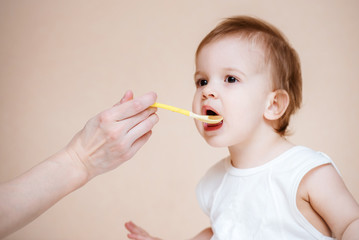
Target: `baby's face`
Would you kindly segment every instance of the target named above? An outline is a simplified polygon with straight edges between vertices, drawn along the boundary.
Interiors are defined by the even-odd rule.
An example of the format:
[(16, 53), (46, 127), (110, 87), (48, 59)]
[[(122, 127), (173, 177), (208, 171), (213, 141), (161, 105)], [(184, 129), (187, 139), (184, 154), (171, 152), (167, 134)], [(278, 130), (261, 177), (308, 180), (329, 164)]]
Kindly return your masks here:
[(227, 147), (232, 146), (256, 139), (259, 135), (265, 121), (263, 115), (265, 109), (268, 101), (268, 95), (272, 91), (270, 75), (267, 67), (263, 64), (264, 54), (261, 48), (247, 42), (247, 41), (235, 36), (229, 36), (216, 40), (204, 46), (199, 53), (196, 60), (196, 70), (195, 77), (196, 90), (193, 101), (193, 112), (200, 114), (206, 115), (215, 113), (224, 117), (223, 123), (212, 125), (200, 122), (196, 120), (196, 126), (199, 132), (211, 146), (220, 147)]

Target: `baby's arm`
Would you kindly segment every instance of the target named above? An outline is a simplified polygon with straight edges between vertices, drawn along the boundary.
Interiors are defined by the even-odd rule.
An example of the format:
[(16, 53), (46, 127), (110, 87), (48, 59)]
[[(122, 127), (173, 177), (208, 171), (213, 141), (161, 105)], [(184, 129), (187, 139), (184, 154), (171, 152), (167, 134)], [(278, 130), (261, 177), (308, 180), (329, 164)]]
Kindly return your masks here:
[[(161, 239), (154, 237), (150, 236), (146, 231), (132, 222), (128, 222), (124, 224), (126, 228), (130, 233), (129, 232), (128, 237), (129, 239), (138, 240), (161, 240)], [(193, 238), (189, 240), (210, 240), (213, 234), (211, 228), (207, 228), (205, 229)]]
[(202, 231), (197, 235), (193, 238), (190, 240), (210, 240), (213, 235), (212, 229), (210, 227), (208, 228), (207, 228)]
[(303, 179), (301, 186), (304, 187), (308, 194), (309, 203), (312, 207), (325, 221), (337, 239), (358, 239), (359, 233), (359, 206), (351, 194), (346, 187), (342, 179), (332, 165), (328, 164), (317, 168), (309, 172)]
[(352, 222), (347, 228), (344, 233), (342, 238), (343, 240), (358, 239), (359, 233), (358, 234), (359, 224), (359, 220), (358, 218)]

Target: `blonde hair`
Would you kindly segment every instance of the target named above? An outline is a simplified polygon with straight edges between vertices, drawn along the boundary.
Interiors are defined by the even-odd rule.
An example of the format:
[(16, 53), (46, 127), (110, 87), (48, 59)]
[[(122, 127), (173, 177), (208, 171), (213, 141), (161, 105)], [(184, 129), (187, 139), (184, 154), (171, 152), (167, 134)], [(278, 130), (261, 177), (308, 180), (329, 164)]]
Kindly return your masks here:
[(276, 132), (283, 136), (287, 134), (287, 129), (291, 115), (300, 107), (302, 99), (302, 80), (300, 62), (299, 58), (295, 50), (290, 45), (282, 33), (277, 28), (266, 22), (257, 18), (246, 16), (236, 16), (225, 19), (217, 26), (202, 40), (197, 49), (196, 58), (203, 47), (213, 41), (229, 35), (238, 35), (261, 46), (264, 49), (265, 57), (264, 61), (270, 68), (273, 86), (274, 90), (284, 89), (288, 93), (289, 97), (289, 104), (285, 112), (278, 121), (275, 128)]

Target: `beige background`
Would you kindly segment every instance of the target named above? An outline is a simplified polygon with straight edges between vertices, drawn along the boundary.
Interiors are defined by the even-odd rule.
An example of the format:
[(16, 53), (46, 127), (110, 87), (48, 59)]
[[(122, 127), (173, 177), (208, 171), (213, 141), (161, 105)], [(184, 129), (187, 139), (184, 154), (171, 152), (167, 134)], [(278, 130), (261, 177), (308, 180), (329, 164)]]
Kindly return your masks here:
[[(27, 170), (64, 146), (89, 118), (118, 101), (127, 89), (132, 89), (137, 96), (150, 91), (157, 91), (160, 102), (190, 109), (193, 93), (194, 53), (199, 42), (222, 18), (239, 14), (245, 14), (262, 18), (274, 24), (285, 33), (301, 57), (304, 80), (304, 106), (292, 121), (293, 136), (289, 138), (294, 142), (325, 152), (333, 158), (355, 198), (359, 201), (359, 148), (358, 144), (359, 128), (359, 28), (358, 1), (309, 0), (295, 1), (278, 0), (274, 1), (246, 0), (209, 1), (205, 0), (169, 1), (94, 0), (90, 1), (0, 0), (0, 181), (6, 181)], [(169, 239), (184, 239), (192, 236), (210, 224), (198, 206), (195, 197), (195, 186), (208, 167), (227, 154), (226, 149), (214, 149), (208, 146), (198, 134), (192, 121), (181, 115), (159, 110), (160, 120), (149, 143), (130, 161), (114, 171), (98, 177), (79, 190), (69, 195), (32, 223), (5, 239), (126, 239), (126, 232), (123, 226), (125, 221), (132, 220), (146, 228), (152, 234)]]

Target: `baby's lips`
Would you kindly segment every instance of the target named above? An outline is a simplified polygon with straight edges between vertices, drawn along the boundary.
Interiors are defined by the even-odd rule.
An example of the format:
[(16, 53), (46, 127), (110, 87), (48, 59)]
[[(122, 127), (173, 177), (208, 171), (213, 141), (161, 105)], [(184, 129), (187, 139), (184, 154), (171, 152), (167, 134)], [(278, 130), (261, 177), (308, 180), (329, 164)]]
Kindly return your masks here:
[(221, 122), (214, 124), (204, 123), (204, 125), (203, 126), (205, 131), (215, 131), (219, 129), (223, 126), (223, 119)]
[(202, 108), (202, 115), (207, 115), (207, 111), (209, 110), (213, 112), (217, 115), (221, 115), (217, 112), (217, 110), (212, 107), (208, 105), (204, 105)]

